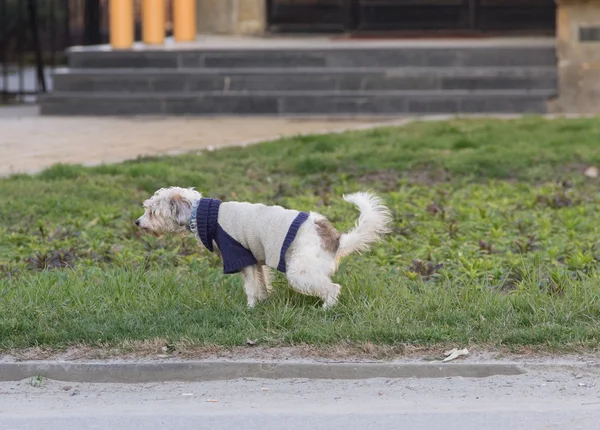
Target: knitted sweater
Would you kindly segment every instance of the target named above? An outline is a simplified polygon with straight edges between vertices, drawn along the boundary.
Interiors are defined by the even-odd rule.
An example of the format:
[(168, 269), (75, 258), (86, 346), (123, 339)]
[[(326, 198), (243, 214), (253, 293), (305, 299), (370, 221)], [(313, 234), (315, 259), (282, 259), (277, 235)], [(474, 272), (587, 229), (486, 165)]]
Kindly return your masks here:
[(200, 240), (209, 251), (213, 252), (213, 242), (222, 254), (224, 274), (236, 273), (247, 267), (258, 263), (265, 264), (282, 272), (286, 272), (285, 254), (295, 238), (299, 228), (308, 218), (308, 213), (285, 209), (279, 206), (266, 206), (262, 204), (254, 204), (242, 202), (229, 202), (223, 203), (218, 199), (201, 198), (191, 219), (192, 230), (195, 230)]

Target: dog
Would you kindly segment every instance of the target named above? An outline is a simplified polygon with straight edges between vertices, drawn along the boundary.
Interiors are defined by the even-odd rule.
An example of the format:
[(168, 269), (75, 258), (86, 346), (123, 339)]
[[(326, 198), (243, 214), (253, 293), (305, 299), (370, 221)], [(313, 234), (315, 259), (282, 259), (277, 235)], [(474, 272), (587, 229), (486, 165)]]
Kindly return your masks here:
[(337, 303), (341, 288), (339, 284), (332, 282), (331, 277), (337, 270), (341, 259), (355, 252), (364, 251), (390, 231), (391, 213), (378, 196), (368, 192), (360, 192), (343, 196), (344, 200), (355, 205), (360, 212), (356, 225), (346, 233), (339, 233), (327, 218), (315, 212), (310, 213), (246, 202), (222, 202), (216, 199), (203, 198), (201, 193), (192, 188), (169, 187), (160, 189), (143, 203), (144, 213), (134, 222), (139, 228), (158, 237), (167, 234), (179, 234), (192, 233), (211, 252), (217, 247), (221, 255), (225, 274), (242, 272), (248, 307), (253, 307), (259, 302), (264, 300), (270, 295), (269, 268), (278, 270), (285, 274), (290, 286), (299, 293), (318, 297), (323, 300), (323, 308), (329, 308)]

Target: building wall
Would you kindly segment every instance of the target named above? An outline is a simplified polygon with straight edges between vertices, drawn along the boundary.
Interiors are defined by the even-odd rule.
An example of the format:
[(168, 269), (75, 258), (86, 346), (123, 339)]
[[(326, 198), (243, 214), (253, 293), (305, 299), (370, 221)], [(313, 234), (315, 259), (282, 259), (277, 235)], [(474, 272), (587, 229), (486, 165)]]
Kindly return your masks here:
[(550, 110), (559, 113), (600, 113), (600, 1), (588, 0), (559, 0), (557, 15), (557, 46), (558, 68), (558, 98), (550, 103)]
[(197, 0), (197, 13), (198, 33), (251, 35), (262, 34), (266, 29), (266, 0)]

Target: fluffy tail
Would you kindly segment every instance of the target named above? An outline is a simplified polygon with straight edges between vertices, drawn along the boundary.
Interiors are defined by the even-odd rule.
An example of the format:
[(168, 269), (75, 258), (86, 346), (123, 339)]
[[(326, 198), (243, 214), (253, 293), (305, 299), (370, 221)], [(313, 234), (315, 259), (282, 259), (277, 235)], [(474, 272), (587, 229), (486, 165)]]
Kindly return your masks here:
[(345, 201), (355, 204), (360, 212), (360, 216), (354, 228), (347, 232), (341, 235), (339, 248), (336, 255), (339, 259), (352, 253), (367, 250), (372, 243), (380, 240), (383, 235), (390, 232), (389, 225), (392, 219), (389, 209), (384, 205), (379, 197), (367, 192), (360, 192), (343, 196)]

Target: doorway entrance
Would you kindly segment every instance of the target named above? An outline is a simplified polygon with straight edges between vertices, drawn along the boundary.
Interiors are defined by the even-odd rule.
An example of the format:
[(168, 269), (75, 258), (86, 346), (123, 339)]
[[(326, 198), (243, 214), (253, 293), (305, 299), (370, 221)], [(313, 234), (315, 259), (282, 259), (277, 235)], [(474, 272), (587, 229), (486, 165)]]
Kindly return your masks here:
[(451, 32), (470, 34), (519, 32), (524, 33), (554, 33), (555, 25), (555, 0), (267, 0), (268, 20), (271, 32), (315, 32), (328, 31), (351, 32)]

